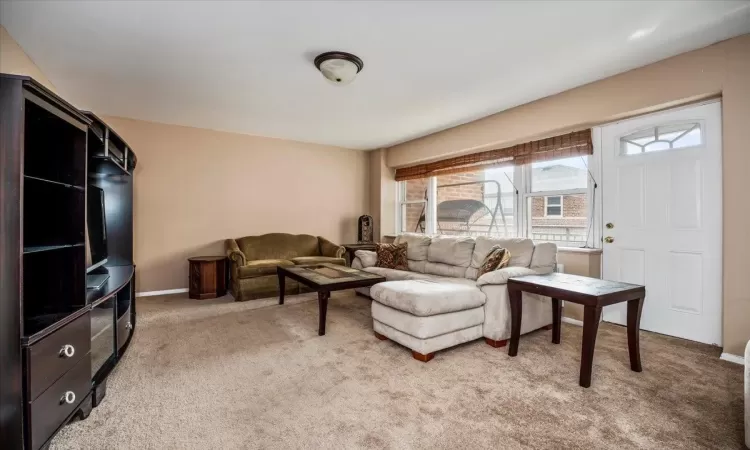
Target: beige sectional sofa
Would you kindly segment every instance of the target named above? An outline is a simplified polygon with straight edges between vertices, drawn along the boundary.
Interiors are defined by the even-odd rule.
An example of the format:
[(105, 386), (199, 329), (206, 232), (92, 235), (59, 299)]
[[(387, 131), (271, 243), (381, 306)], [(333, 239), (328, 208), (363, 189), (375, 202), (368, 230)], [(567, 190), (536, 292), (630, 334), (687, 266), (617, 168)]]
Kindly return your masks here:
[[(359, 293), (373, 298), (372, 312), (375, 332), (382, 338), (389, 338), (411, 349), (415, 358), (425, 361), (436, 351), (483, 337), (491, 345), (497, 347), (504, 346), (510, 336), (510, 308), (506, 283), (509, 277), (553, 272), (556, 266), (557, 246), (551, 243), (535, 243), (528, 239), (500, 239), (485, 237), (435, 236), (407, 233), (397, 237), (394, 243), (407, 243), (408, 271), (376, 267), (376, 252), (357, 251), (351, 266), (383, 276), (388, 281), (369, 288), (356, 289)], [(523, 311), (522, 334), (550, 325), (552, 321), (550, 298), (523, 293)], [(500, 245), (511, 252), (510, 266), (477, 277), (479, 268), (493, 245)]]

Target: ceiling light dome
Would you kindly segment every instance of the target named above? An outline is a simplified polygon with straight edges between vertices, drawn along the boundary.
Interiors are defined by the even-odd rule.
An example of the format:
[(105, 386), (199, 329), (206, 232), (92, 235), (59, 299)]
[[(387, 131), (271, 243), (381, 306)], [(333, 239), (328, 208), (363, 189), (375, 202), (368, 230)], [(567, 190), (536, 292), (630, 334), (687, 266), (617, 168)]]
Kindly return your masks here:
[(345, 85), (350, 83), (363, 68), (363, 61), (358, 57), (349, 53), (337, 51), (333, 51), (320, 54), (315, 58), (314, 63), (316, 67), (328, 80), (337, 85)]

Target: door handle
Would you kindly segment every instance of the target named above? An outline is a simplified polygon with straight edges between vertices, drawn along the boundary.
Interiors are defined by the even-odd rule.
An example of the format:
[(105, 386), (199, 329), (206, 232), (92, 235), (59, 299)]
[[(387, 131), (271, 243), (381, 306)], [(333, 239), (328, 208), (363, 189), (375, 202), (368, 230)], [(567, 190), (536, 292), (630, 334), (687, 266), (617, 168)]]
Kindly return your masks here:
[(614, 238), (610, 236), (608, 236), (604, 238), (604, 242), (608, 243), (612, 243), (614, 242)]

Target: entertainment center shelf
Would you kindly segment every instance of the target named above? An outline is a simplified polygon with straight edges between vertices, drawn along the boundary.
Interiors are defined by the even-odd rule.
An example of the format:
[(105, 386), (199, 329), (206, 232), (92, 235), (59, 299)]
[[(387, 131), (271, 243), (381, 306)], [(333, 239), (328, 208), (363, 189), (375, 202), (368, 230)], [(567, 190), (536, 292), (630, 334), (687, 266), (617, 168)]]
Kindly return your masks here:
[(132, 280), (134, 275), (134, 266), (130, 265), (131, 266), (124, 266), (108, 267), (109, 276), (110, 276), (106, 283), (100, 289), (87, 291), (86, 299), (87, 303), (93, 307), (110, 298), (123, 288), (126, 284)]
[(25, 254), (50, 251), (67, 248), (76, 247), (82, 247), (86, 244), (82, 243), (78, 243), (80, 244), (64, 245), (38, 246), (24, 247), (23, 252)]
[(0, 353), (3, 363), (0, 367), (0, 440), (2, 448), (32, 450), (47, 448), (57, 432), (72, 419), (87, 417), (91, 410), (104, 400), (107, 378), (127, 349), (135, 328), (135, 267), (133, 259), (133, 184), (136, 156), (123, 139), (94, 114), (80, 111), (29, 77), (0, 74), (0, 209), (3, 219), (0, 225)]

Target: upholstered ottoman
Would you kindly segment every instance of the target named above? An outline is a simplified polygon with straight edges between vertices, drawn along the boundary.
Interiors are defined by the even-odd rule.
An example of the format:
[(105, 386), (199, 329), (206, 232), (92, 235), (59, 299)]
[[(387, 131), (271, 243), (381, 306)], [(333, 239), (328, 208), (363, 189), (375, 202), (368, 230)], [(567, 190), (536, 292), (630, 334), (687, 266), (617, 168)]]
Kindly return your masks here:
[(473, 284), (449, 283), (440, 283), (428, 280), (405, 280), (380, 283), (371, 288), (373, 326), (376, 336), (381, 340), (390, 339), (412, 350), (413, 358), (426, 362), (433, 358), (434, 352), (466, 342), (481, 338), (483, 333), (485, 294)]

